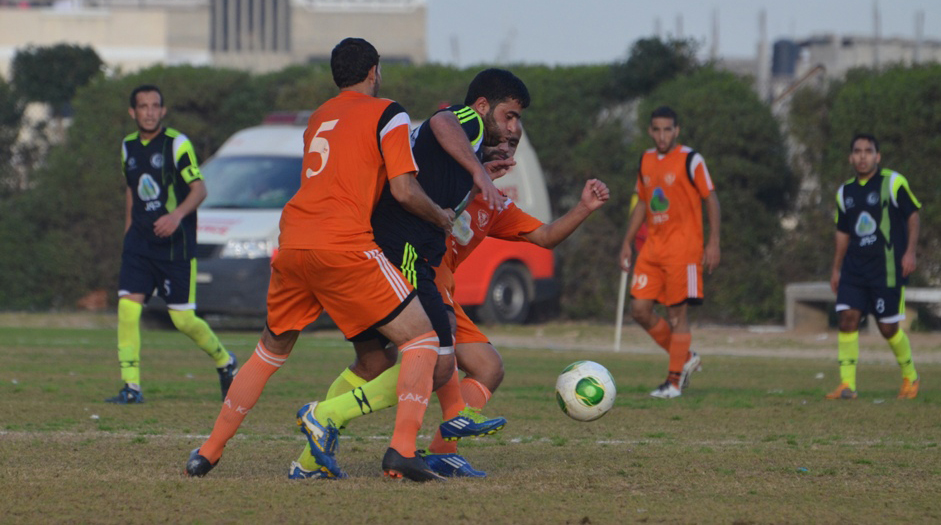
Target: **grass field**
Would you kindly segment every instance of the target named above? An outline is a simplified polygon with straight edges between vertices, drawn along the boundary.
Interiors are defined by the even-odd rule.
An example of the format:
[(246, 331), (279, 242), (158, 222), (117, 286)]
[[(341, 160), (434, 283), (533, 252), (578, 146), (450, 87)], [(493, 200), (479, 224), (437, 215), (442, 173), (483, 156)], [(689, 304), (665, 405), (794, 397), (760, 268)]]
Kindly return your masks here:
[[(353, 353), (334, 331), (303, 335), (289, 363), (270, 380), (266, 391), (214, 471), (204, 479), (185, 479), (181, 474), (186, 457), (207, 436), (220, 407), (217, 379), (211, 361), (177, 332), (144, 330), (143, 379), (146, 405), (114, 406), (101, 402), (120, 388), (113, 330), (104, 328), (55, 328), (41, 322), (30, 328), (0, 328), (0, 523), (70, 522), (75, 523), (467, 523), (921, 523), (941, 521), (941, 390), (932, 379), (941, 376), (941, 336), (915, 336), (915, 359), (924, 380), (920, 398), (905, 402), (894, 399), (900, 379), (888, 349), (877, 337), (864, 335), (859, 377), (860, 399), (852, 402), (824, 401), (821, 396), (836, 384), (835, 334), (761, 334), (745, 330), (701, 329), (693, 335), (705, 367), (682, 398), (665, 402), (646, 395), (665, 375), (666, 359), (637, 329), (626, 329), (624, 353), (609, 352), (611, 328), (580, 325), (531, 326), (491, 330), (504, 355), (508, 377), (485, 413), (508, 417), (509, 425), (496, 436), (463, 442), (460, 449), (474, 466), (490, 473), (487, 479), (424, 484), (383, 480), (378, 467), (392, 428), (393, 409), (358, 419), (343, 434), (338, 457), (352, 478), (340, 481), (289, 482), (286, 469), (305, 444), (293, 418), (302, 403), (319, 398)], [(620, 389), (614, 410), (598, 421), (580, 424), (563, 416), (554, 399), (554, 379), (565, 365), (580, 358), (598, 361), (610, 369)], [(243, 362), (257, 341), (257, 333), (222, 333), (222, 338)], [(426, 444), (441, 412), (434, 403), (426, 416), (422, 444)]]

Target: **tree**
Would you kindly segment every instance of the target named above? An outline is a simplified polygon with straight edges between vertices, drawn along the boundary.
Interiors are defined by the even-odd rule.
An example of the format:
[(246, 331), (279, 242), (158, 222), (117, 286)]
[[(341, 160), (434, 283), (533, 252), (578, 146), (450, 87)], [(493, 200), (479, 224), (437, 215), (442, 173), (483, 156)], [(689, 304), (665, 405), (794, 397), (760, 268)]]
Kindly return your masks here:
[(22, 101), (14, 94), (9, 84), (0, 79), (0, 201), (8, 194), (17, 190), (19, 186), (19, 179), (13, 165), (14, 157), (14, 148), (18, 138), (24, 109)]
[(693, 72), (700, 66), (696, 56), (697, 46), (695, 40), (685, 39), (671, 39), (664, 41), (659, 38), (646, 38), (636, 41), (631, 47), (628, 59), (624, 62), (611, 65), (611, 84), (606, 95), (615, 100), (629, 100), (649, 93), (662, 83)]
[(29, 47), (16, 53), (13, 59), (11, 68), (14, 87), (17, 94), (25, 100), (50, 104), (55, 114), (59, 117), (68, 111), (68, 106), (79, 88), (89, 83), (102, 69), (103, 63), (92, 47), (67, 44), (58, 44), (50, 47)]

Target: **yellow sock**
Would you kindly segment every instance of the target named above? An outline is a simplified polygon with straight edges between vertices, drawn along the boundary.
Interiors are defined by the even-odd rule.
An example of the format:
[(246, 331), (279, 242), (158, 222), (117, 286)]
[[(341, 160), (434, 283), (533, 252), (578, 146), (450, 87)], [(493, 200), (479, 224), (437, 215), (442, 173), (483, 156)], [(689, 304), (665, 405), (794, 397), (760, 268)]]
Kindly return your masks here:
[(841, 382), (847, 384), (851, 390), (856, 390), (856, 369), (859, 353), (858, 331), (847, 333), (841, 331), (838, 335), (838, 354), (840, 369)]
[(329, 388), (326, 395), (326, 399), (330, 399), (350, 391), (367, 383), (367, 381), (356, 374), (347, 367), (334, 381)]
[(117, 329), (118, 349), (118, 354), (122, 380), (128, 384), (140, 386), (140, 369), (139, 365), (141, 345), (140, 332), (140, 319), (143, 306), (139, 303), (125, 298), (121, 298), (118, 305), (118, 325)]
[(917, 373), (914, 366), (912, 358), (912, 353), (910, 341), (907, 335), (903, 330), (899, 329), (895, 335), (887, 340), (894, 354), (901, 369), (902, 377), (908, 380), (913, 383), (917, 377)]
[[(346, 367), (331, 385), (327, 392), (326, 399), (331, 399), (343, 394), (349, 393), (367, 383), (365, 380)], [(320, 466), (312, 455), (309, 443), (305, 443), (305, 447), (297, 461), (306, 470), (318, 470)]]
[(186, 335), (192, 340), (208, 355), (214, 360), (217, 368), (227, 366), (231, 357), (212, 330), (205, 321), (196, 316), (194, 310), (170, 310), (169, 314), (173, 323), (177, 329)]

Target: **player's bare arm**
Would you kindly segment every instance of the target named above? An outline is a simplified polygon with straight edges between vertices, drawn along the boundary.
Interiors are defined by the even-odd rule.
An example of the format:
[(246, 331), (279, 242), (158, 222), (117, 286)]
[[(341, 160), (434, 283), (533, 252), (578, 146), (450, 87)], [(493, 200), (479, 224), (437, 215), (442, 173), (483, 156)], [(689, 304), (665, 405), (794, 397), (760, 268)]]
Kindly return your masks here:
[(158, 218), (154, 224), (154, 233), (160, 237), (170, 237), (178, 227), (183, 218), (195, 211), (207, 196), (207, 192), (205, 184), (202, 180), (195, 180), (189, 184), (190, 191), (188, 195), (178, 207), (171, 212)]
[(126, 205), (125, 224), (125, 228), (124, 230), (125, 234), (129, 231), (132, 221), (133, 195), (130, 187), (126, 187)]
[(449, 111), (441, 111), (432, 116), (430, 123), (431, 128), (437, 140), (444, 150), (472, 175), (475, 185), (479, 189), (490, 208), (500, 210), (504, 209), (504, 198), (493, 184), (487, 170), (480, 162), (471, 146), (469, 141), (456, 116)]
[(604, 183), (596, 179), (587, 181), (582, 191), (580, 201), (564, 215), (549, 224), (541, 226), (532, 232), (523, 235), (529, 242), (545, 248), (552, 249), (574, 232), (588, 216), (603, 205), (610, 197), (609, 189)]
[(903, 277), (908, 277), (916, 268), (916, 254), (920, 225), (920, 220), (918, 212), (913, 212), (907, 219), (908, 232), (907, 247), (902, 259), (902, 271)]
[(454, 216), (453, 210), (443, 209), (432, 201), (415, 178), (415, 171), (394, 177), (389, 182), (392, 195), (403, 207), (411, 213), (443, 229), (446, 233), (450, 233)]
[(720, 230), (721, 218), (720, 205), (715, 191), (712, 191), (706, 199), (707, 218), (710, 230), (709, 239), (705, 247), (703, 258), (703, 267), (710, 273), (718, 266), (721, 258), (720, 245)]
[(835, 250), (833, 263), (831, 273), (830, 283), (832, 291), (836, 294), (839, 284), (842, 264), (850, 243), (850, 238), (849, 234), (843, 232), (837, 231), (835, 235)]
[(645, 201), (639, 200), (633, 210), (629, 218), (627, 232), (624, 239), (619, 257), (619, 264), (623, 271), (629, 271), (631, 266), (632, 246), (636, 235), (645, 219), (647, 205)]

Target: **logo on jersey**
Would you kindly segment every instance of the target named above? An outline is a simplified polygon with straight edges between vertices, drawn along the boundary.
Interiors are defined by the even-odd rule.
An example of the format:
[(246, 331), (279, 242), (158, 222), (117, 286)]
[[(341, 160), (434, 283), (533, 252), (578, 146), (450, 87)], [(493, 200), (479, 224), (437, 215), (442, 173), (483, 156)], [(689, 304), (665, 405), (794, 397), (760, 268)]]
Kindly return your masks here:
[(478, 228), (479, 230), (483, 231), (486, 226), (487, 226), (489, 222), (490, 216), (488, 212), (484, 210), (478, 210), (478, 218), (477, 216)]
[(161, 169), (164, 164), (164, 158), (162, 153), (155, 153), (150, 157), (150, 162), (151, 166), (155, 169)]
[(130, 157), (127, 162), (128, 168), (129, 169), (134, 170), (132, 169), (136, 169), (136, 158), (134, 157)]
[(670, 204), (662, 188), (657, 187), (654, 190), (650, 203), (651, 212), (660, 213), (668, 211)]
[(853, 198), (848, 196), (845, 200), (847, 210), (848, 209), (852, 208), (855, 206), (855, 202)]
[(856, 234), (861, 237), (865, 237), (874, 234), (877, 228), (877, 224), (873, 217), (868, 212), (864, 211), (858, 217), (855, 227)]
[(150, 174), (145, 173), (140, 177), (137, 188), (137, 192), (140, 199), (146, 202), (153, 201), (159, 198), (161, 191), (160, 187), (152, 177)]
[(867, 195), (866, 201), (867, 200), (868, 205), (876, 205), (879, 201), (879, 196), (876, 192), (872, 192)]
[(671, 173), (667, 173), (664, 177), (664, 180), (667, 185), (673, 185), (675, 181), (676, 177), (674, 173), (670, 172)]

